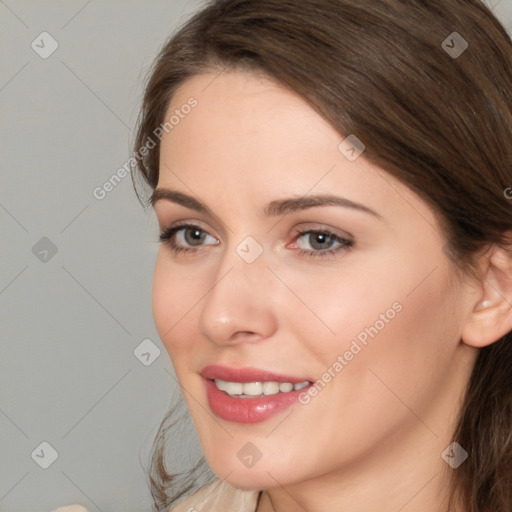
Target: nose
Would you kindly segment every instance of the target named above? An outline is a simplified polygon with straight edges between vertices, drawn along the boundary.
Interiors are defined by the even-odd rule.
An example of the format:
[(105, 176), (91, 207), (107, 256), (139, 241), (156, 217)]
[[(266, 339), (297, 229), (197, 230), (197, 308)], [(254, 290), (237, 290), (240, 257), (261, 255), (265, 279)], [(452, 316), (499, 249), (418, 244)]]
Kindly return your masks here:
[(265, 264), (264, 254), (260, 256), (255, 262), (249, 263), (243, 260), (234, 249), (230, 249), (223, 255), (222, 260), (219, 264), (210, 288), (201, 304), (202, 308), (200, 312), (199, 325), (200, 332), (212, 342), (218, 345), (226, 345), (244, 342), (256, 342), (269, 337), (274, 333), (277, 325), (272, 289), (275, 284), (272, 279), (272, 274)]

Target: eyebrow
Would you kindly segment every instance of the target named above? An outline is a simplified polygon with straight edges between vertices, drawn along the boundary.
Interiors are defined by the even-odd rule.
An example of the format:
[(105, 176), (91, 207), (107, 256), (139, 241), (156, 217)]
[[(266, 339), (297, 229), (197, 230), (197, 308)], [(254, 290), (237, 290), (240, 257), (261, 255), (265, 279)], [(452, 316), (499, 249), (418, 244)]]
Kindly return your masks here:
[[(288, 214), (293, 212), (315, 207), (328, 206), (336, 206), (349, 208), (369, 214), (379, 219), (383, 219), (380, 214), (366, 206), (343, 197), (329, 194), (323, 194), (321, 195), (294, 197), (272, 201), (266, 205), (263, 211), (266, 216), (276, 216)], [(157, 202), (161, 200), (166, 200), (207, 215), (214, 216), (212, 210), (195, 198), (184, 193), (165, 188), (156, 188), (153, 192), (148, 202), (153, 208)]]

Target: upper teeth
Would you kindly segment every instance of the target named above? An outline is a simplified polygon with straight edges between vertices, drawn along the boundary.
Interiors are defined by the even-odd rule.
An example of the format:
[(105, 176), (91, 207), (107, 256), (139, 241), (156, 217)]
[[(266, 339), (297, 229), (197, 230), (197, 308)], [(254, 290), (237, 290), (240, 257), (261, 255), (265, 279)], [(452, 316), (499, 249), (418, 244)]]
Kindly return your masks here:
[(252, 382), (248, 383), (230, 382), (224, 381), (219, 379), (215, 379), (215, 384), (218, 389), (227, 393), (232, 396), (236, 396), (245, 395), (249, 396), (268, 395), (273, 395), (279, 392), (285, 393), (294, 390), (298, 390), (302, 389), (308, 385), (308, 381), (294, 384), (287, 382), (281, 383), (273, 381), (263, 382)]

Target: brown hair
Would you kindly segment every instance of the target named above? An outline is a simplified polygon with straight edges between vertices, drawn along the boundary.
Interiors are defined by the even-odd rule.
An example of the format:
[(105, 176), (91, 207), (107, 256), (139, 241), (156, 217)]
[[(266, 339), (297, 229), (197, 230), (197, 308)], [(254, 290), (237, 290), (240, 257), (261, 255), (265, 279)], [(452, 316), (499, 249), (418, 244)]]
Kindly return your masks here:
[[(364, 157), (403, 182), (434, 209), (442, 226), (447, 253), (460, 270), (472, 271), (476, 253), (490, 244), (506, 245), (506, 233), (512, 229), (512, 202), (504, 191), (512, 185), (512, 41), (503, 26), (481, 0), (301, 0), (212, 0), (196, 14), (166, 43), (155, 63), (147, 84), (135, 144), (136, 152), (155, 137), (155, 131), (161, 124), (174, 91), (187, 79), (202, 72), (234, 68), (260, 71), (298, 93), (344, 137), (354, 133), (366, 146)], [(468, 512), (511, 512), (512, 506), (512, 332), (479, 352), (453, 437), (469, 454), (469, 458), (451, 474), (452, 501)], [(152, 455), (151, 487), (157, 511), (165, 510), (184, 493), (175, 489), (173, 476), (168, 473), (165, 464), (165, 425), (173, 414), (169, 413), (161, 424)], [(157, 186), (159, 171), (159, 141), (138, 163), (141, 178), (153, 189)], [(461, 48), (456, 31), (470, 46), (460, 55), (450, 53), (450, 48)]]

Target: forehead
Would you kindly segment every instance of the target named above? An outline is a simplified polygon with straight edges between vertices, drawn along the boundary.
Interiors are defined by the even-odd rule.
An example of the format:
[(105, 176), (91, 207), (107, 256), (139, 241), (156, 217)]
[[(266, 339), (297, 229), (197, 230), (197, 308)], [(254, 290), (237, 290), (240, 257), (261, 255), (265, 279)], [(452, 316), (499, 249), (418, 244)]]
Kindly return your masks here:
[[(306, 140), (316, 144), (321, 136), (335, 147), (340, 136), (331, 125), (315, 112), (302, 97), (293, 91), (282, 86), (261, 73), (231, 70), (195, 76), (184, 82), (176, 92), (167, 111), (166, 118), (170, 116), (193, 98), (197, 101), (197, 105), (183, 121), (170, 132), (167, 142), (189, 136), (192, 130), (196, 138), (201, 137), (205, 145), (214, 139), (216, 143), (232, 144), (232, 150), (240, 152), (244, 149), (250, 150), (252, 142), (264, 146), (275, 153), (294, 141), (296, 145), (302, 145)], [(244, 142), (243, 147), (239, 146), (240, 141)]]
[(255, 199), (267, 202), (279, 197), (312, 193), (339, 193), (353, 200), (397, 216), (422, 210), (421, 216), (434, 219), (424, 204), (412, 191), (389, 174), (371, 164), (363, 155), (350, 162), (338, 147), (345, 137), (339, 133), (300, 96), (259, 73), (243, 71), (216, 72), (194, 76), (183, 83), (173, 97), (166, 114), (166, 119), (178, 111), (193, 98), (198, 104), (186, 114), (182, 114), (178, 123), (162, 138), (159, 187), (170, 187), (197, 194), (200, 189), (203, 201), (240, 202), (240, 207), (254, 203)]
[(160, 157), (162, 170), (168, 165), (183, 173), (191, 174), (199, 170), (205, 179), (214, 174), (218, 179), (236, 175), (242, 180), (267, 181), (269, 185), (278, 177), (291, 176), (294, 180), (319, 178), (333, 165), (340, 155), (338, 147), (342, 137), (298, 95), (261, 75), (250, 72), (226, 71), (219, 74), (215, 73), (195, 76), (185, 82), (175, 93), (166, 114), (166, 120), (194, 98), (198, 105), (187, 114), (163, 137)]

